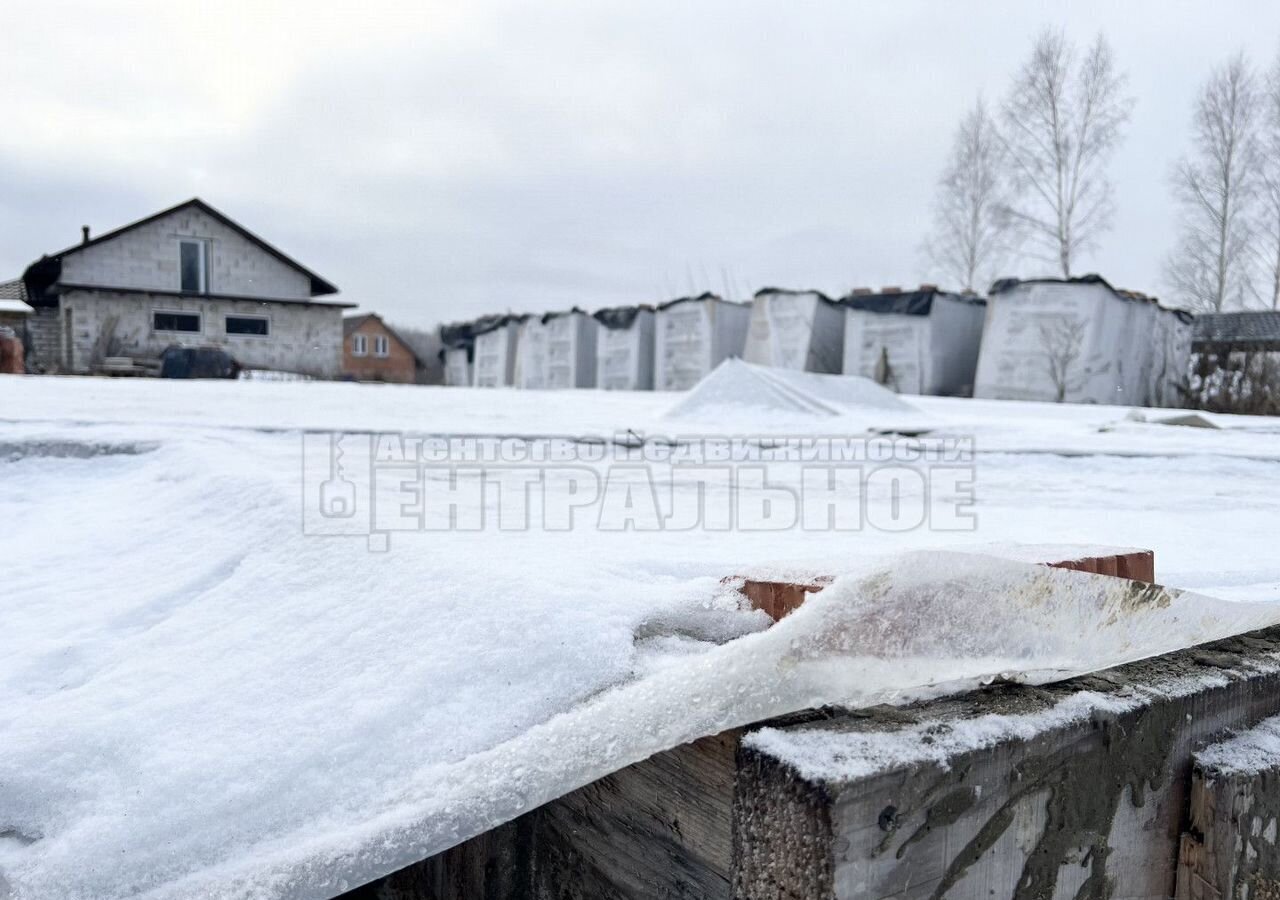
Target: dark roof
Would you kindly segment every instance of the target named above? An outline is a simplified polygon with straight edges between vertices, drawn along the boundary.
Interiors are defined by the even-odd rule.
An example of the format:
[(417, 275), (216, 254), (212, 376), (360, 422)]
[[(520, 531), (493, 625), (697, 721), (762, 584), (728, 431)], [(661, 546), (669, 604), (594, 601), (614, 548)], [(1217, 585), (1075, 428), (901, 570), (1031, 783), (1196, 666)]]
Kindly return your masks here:
[(994, 282), (989, 292), (990, 297), (1011, 290), (1023, 284), (1080, 284), (1101, 285), (1118, 298), (1123, 300), (1153, 304), (1159, 308), (1176, 314), (1184, 322), (1190, 322), (1194, 318), (1192, 314), (1185, 310), (1165, 306), (1159, 303), (1158, 298), (1136, 291), (1117, 289), (1095, 272), (1086, 275), (1067, 278), (1050, 277), (1031, 279), (1003, 278)]
[(529, 318), (529, 314), (491, 314), (476, 320), (473, 324), (473, 336), (477, 337), (498, 329), (512, 323), (521, 323)]
[(662, 303), (657, 306), (657, 310), (664, 310), (682, 303), (694, 301), (711, 301), (724, 303), (729, 302), (711, 292), (705, 292), (696, 296), (687, 296), (678, 298)]
[(840, 305), (850, 309), (881, 314), (911, 315), (926, 316), (930, 314), (935, 298), (941, 296), (954, 301), (975, 305), (985, 306), (986, 300), (970, 294), (957, 294), (931, 287), (926, 287), (916, 290), (867, 293), (854, 292), (843, 297), (838, 301)]
[(1230, 345), (1242, 350), (1280, 350), (1280, 311), (1253, 311), (1201, 314), (1194, 319), (1193, 345)]
[(54, 282), (60, 272), (60, 264), (53, 270), (48, 264), (49, 260), (59, 262), (63, 257), (110, 239), (188, 207), (194, 207), (234, 230), (282, 262), (308, 276), (311, 282), (310, 293), (314, 296), (336, 293), (338, 288), (199, 198), (193, 198), (176, 205), (46, 256), (29, 267), (22, 279), (32, 286), (35, 275), (35, 292), (40, 292)]
[(377, 314), (368, 313), (345, 317), (343, 321), (344, 339), (349, 336), (362, 325), (371, 320), (376, 320), (391, 336), (414, 356), (415, 360), (420, 360), (412, 345), (402, 337)]
[(540, 321), (544, 324), (554, 319), (575, 314), (587, 315), (581, 308), (574, 306), (568, 310), (554, 311), (543, 314)]
[(611, 330), (623, 330), (631, 327), (641, 312), (654, 312), (652, 305), (642, 304), (641, 305), (623, 306), (601, 309), (593, 313), (593, 317), (604, 327)]
[(25, 285), (21, 278), (0, 282), (0, 299), (7, 300), (17, 300), (26, 302), (28, 297)]

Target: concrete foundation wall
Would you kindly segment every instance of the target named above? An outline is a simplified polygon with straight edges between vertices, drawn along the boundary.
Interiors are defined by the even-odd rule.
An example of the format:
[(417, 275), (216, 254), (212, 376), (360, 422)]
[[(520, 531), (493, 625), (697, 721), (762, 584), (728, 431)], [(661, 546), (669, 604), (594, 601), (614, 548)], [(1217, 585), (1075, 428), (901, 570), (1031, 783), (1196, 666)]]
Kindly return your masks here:
[[(69, 291), (61, 299), (64, 371), (87, 374), (107, 356), (159, 357), (169, 345), (222, 347), (243, 366), (299, 373), (321, 377), (336, 377), (342, 373), (342, 309), (338, 307), (295, 303), (266, 303), (257, 301), (91, 291)], [(157, 332), (152, 328), (154, 311), (196, 313), (202, 317), (199, 333)], [(229, 315), (264, 317), (269, 321), (269, 336), (226, 334), (225, 317)]]
[(208, 293), (303, 300), (310, 296), (311, 277), (265, 251), (240, 233), (198, 209), (187, 207), (110, 239), (64, 256), (60, 279), (63, 283), (164, 291), (180, 291), (179, 242), (182, 238), (200, 238), (208, 243)]
[[(652, 757), (349, 895), (349, 900), (517, 900), (633, 900), (683, 897), (710, 900), (1163, 900), (1173, 896), (1180, 838), (1187, 832), (1192, 760), (1197, 748), (1280, 712), (1280, 629), (1271, 629), (1042, 687), (1005, 684), (938, 701), (844, 712), (820, 711), (769, 724), (779, 732), (809, 731), (831, 746), (832, 770), (807, 771), (751, 743), (751, 729), (708, 738)], [(928, 748), (957, 734), (975, 748), (929, 753)], [(861, 775), (840, 776), (839, 766), (852, 763)], [(993, 728), (1005, 737), (982, 740)], [(872, 754), (868, 746), (901, 752)]]

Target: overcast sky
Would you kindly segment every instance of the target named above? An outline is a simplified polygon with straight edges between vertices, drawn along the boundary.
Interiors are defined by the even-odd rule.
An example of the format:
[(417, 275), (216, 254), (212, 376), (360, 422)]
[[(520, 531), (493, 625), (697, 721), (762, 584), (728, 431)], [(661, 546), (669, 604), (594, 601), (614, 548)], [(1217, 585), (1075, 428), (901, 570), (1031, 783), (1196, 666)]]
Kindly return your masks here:
[[(761, 286), (816, 287), (836, 295), (856, 286), (911, 285), (935, 278), (921, 252), (935, 182), (958, 118), (980, 93), (996, 101), (1040, 28), (1053, 25), (1083, 44), (1101, 29), (1111, 39), (1137, 102), (1126, 141), (1114, 164), (1116, 227), (1078, 268), (1101, 273), (1119, 286), (1165, 294), (1160, 264), (1173, 239), (1168, 170), (1186, 145), (1191, 100), (1209, 68), (1240, 48), (1266, 64), (1280, 51), (1280, 4), (1274, 0), (1227, 2), (780, 2), (776, 0), (496, 2), (91, 2), (4, 0), (0, 22), (0, 278), (19, 274), (29, 261), (75, 242), (85, 222), (97, 233), (198, 195), (340, 286), (345, 298), (401, 324), (428, 325), (487, 312), (654, 302), (706, 288), (743, 297)], [(1043, 265), (1023, 260), (1008, 274), (1045, 274)]]

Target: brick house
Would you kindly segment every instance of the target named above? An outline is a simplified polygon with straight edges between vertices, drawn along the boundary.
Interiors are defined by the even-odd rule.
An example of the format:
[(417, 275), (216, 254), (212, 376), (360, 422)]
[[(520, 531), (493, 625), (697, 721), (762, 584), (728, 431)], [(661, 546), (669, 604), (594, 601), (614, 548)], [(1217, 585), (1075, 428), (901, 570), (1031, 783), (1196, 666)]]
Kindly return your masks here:
[(20, 338), (25, 336), (27, 318), (33, 311), (26, 301), (27, 297), (25, 288), (20, 278), (11, 281), (0, 283), (0, 326), (11, 328)]
[(402, 383), (415, 383), (419, 360), (409, 343), (403, 339), (376, 314), (362, 314), (343, 319), (343, 374), (357, 380)]
[(168, 346), (216, 346), (228, 352), (241, 366), (331, 377), (341, 374), (341, 316), (352, 304), (319, 299), (337, 293), (336, 287), (220, 212), (196, 198), (93, 238), (85, 226), (81, 242), (30, 264), (22, 278), (32, 312), (27, 324), (32, 369), (45, 372), (88, 373), (98, 371), (107, 357), (158, 358)]

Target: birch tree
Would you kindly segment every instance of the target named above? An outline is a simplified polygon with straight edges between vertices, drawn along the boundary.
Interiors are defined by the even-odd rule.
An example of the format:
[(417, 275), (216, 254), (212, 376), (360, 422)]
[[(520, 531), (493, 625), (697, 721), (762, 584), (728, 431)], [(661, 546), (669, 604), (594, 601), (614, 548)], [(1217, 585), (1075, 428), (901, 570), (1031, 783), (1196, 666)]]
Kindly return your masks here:
[(1263, 156), (1260, 167), (1262, 182), (1259, 217), (1257, 230), (1259, 239), (1257, 255), (1260, 269), (1264, 274), (1257, 292), (1264, 305), (1280, 311), (1280, 53), (1278, 53), (1267, 75), (1262, 104), (1263, 134), (1260, 151)]
[(1036, 256), (1055, 265), (1064, 277), (1070, 277), (1079, 252), (1096, 244), (1097, 238), (1109, 228), (1113, 211), (1107, 166), (1122, 137), (1133, 103), (1125, 91), (1126, 77), (1117, 71), (1111, 47), (1100, 34), (1082, 58), (1062, 33), (1046, 30), (1037, 37), (1030, 57), (1016, 76), (1003, 107), (1003, 132), (1018, 199), (1009, 205), (1007, 213), (1027, 238), (1028, 247)]
[(1259, 190), (1263, 188), (1259, 134), (1262, 95), (1255, 73), (1241, 53), (1211, 73), (1196, 101), (1193, 112), (1192, 153), (1177, 164), (1173, 176), (1174, 195), (1180, 210), (1180, 234), (1173, 253), (1166, 261), (1166, 277), (1181, 303), (1204, 312), (1245, 307), (1250, 290)]
[(1008, 255), (1010, 248), (1007, 206), (1011, 198), (1006, 167), (1007, 162), (1003, 142), (983, 100), (979, 98), (956, 129), (947, 165), (939, 179), (933, 209), (933, 227), (925, 246), (933, 263), (951, 283), (958, 284), (968, 293), (987, 289)]

